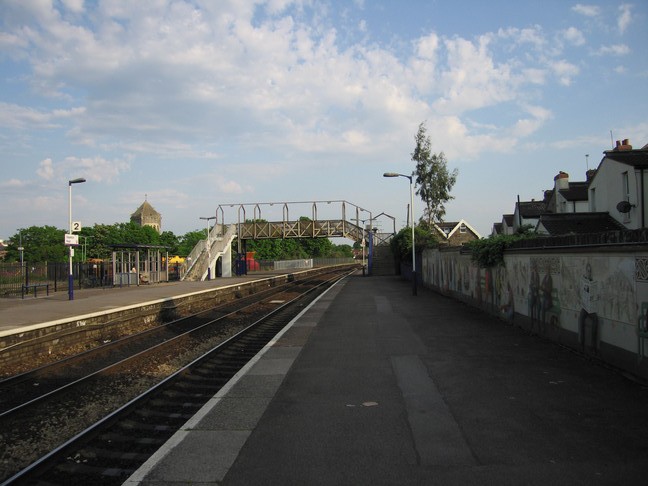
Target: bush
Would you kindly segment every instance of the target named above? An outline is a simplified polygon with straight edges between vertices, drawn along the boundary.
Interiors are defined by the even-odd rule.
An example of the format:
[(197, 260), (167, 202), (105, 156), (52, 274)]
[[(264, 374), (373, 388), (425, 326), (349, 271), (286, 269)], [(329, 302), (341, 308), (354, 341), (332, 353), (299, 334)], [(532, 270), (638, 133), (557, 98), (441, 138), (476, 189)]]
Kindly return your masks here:
[(513, 235), (497, 235), (468, 242), (465, 246), (471, 250), (472, 256), (472, 260), (478, 264), (482, 268), (487, 268), (499, 266), (504, 264), (504, 251), (515, 242), (530, 237), (531, 233), (525, 229), (523, 231)]

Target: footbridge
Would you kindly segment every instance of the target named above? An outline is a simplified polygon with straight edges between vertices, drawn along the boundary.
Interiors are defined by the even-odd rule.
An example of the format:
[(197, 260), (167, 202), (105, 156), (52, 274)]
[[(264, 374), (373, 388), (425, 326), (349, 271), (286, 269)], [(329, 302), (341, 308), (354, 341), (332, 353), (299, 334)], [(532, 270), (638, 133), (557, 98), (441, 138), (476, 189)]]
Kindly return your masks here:
[[(386, 241), (395, 234), (395, 218), (384, 213), (374, 216), (372, 212), (352, 203), (342, 200), (312, 201), (229, 204), (217, 206), (215, 216), (200, 219), (215, 220), (214, 224), (207, 233), (207, 238), (199, 242), (187, 258), (182, 276), (182, 280), (204, 280), (217, 275), (228, 277), (232, 275), (232, 242), (237, 239), (239, 254), (244, 253), (245, 240), (299, 238), (344, 238), (367, 245), (367, 239), (369, 246), (369, 256), (373, 246)], [(383, 216), (392, 220), (393, 232), (379, 232), (375, 221)]]

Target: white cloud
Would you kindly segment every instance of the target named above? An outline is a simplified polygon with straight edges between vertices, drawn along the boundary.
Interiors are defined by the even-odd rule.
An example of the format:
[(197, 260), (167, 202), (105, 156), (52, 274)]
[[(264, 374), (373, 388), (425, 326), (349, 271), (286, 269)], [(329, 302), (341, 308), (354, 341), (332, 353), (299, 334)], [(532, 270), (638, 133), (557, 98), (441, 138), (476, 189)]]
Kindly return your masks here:
[(6, 181), (1, 181), (0, 183), (0, 187), (7, 189), (18, 189), (26, 186), (27, 184), (26, 182), (18, 179), (13, 178)]
[(560, 84), (567, 86), (571, 85), (572, 81), (575, 76), (579, 74), (580, 70), (577, 66), (563, 59), (552, 62), (550, 67), (559, 80)]
[(512, 130), (512, 134), (516, 137), (527, 137), (535, 132), (542, 127), (544, 123), (552, 117), (551, 111), (539, 106), (527, 106), (526, 110), (531, 117), (529, 118), (518, 120)]
[(578, 29), (574, 27), (570, 27), (563, 32), (563, 38), (570, 43), (574, 45), (579, 46), (585, 44), (585, 38), (582, 32)]
[(84, 8), (84, 0), (61, 0), (64, 6), (69, 10), (75, 13), (79, 13), (83, 12)]
[(47, 180), (51, 180), (54, 176), (54, 169), (52, 161), (50, 158), (41, 161), (37, 170), (37, 174), (42, 178)]
[(440, 83), (443, 93), (433, 105), (435, 109), (443, 113), (459, 113), (496, 104), (510, 100), (516, 96), (514, 78), (511, 65), (504, 63), (497, 64), (489, 50), (489, 38), (483, 37), (474, 43), (460, 38), (444, 40), (448, 58), (448, 67), (440, 76)]
[(603, 55), (612, 55), (621, 56), (629, 54), (630, 49), (627, 45), (623, 44), (614, 44), (616, 45), (603, 46), (598, 50), (598, 54)]
[(109, 183), (113, 182), (118, 179), (119, 175), (130, 170), (130, 161), (116, 159), (108, 160), (100, 156), (92, 157), (71, 157), (66, 157), (61, 163), (54, 163), (52, 159), (48, 158), (41, 161), (36, 172), (38, 176), (48, 181), (58, 179), (68, 179), (71, 177), (83, 177), (90, 181)]
[(624, 4), (619, 7), (620, 14), (618, 19), (617, 24), (622, 35), (632, 21), (632, 5), (628, 4)]
[(597, 17), (600, 13), (600, 9), (598, 6), (581, 4), (576, 4), (571, 10), (577, 13), (589, 17)]

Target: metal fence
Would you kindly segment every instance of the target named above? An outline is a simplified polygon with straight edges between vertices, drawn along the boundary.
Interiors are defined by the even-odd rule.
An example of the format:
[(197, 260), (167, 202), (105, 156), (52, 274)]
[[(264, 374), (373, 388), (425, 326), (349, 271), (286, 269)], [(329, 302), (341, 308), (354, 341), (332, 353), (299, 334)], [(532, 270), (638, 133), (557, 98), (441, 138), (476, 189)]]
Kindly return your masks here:
[[(35, 263), (23, 262), (23, 264), (17, 263), (0, 263), (0, 297), (20, 296), (30, 292), (38, 285), (49, 285), (49, 292), (68, 291), (69, 279), (69, 263)], [(75, 263), (72, 268), (74, 288), (79, 289), (112, 286), (112, 266), (109, 262), (87, 263)]]

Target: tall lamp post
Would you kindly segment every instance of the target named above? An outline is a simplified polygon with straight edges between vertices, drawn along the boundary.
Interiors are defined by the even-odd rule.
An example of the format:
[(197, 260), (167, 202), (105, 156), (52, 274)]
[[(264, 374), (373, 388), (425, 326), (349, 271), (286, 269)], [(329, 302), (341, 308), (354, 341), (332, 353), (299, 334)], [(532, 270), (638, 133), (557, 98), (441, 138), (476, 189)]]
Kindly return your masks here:
[[(69, 245), (69, 267), (68, 284), (68, 288), (69, 300), (74, 300), (73, 279), (73, 265), (72, 261), (74, 252), (73, 245)], [(69, 232), (70, 236), (73, 232), (72, 223), (72, 185), (86, 182), (86, 178), (77, 178), (69, 181), (69, 189), (68, 193), (69, 199)]]
[(211, 249), (210, 236), (209, 221), (216, 218), (216, 216), (212, 216), (208, 217), (198, 217), (202, 220), (206, 220), (207, 242), (208, 267), (207, 272), (207, 280), (211, 280)]
[(414, 209), (413, 184), (413, 180), (412, 176), (407, 175), (398, 173), (391, 172), (387, 172), (382, 175), (385, 177), (404, 177), (409, 179), (410, 189), (410, 212), (409, 217), (411, 229), (412, 247), (412, 267), (413, 291), (413, 295), (416, 296), (417, 294), (416, 261), (415, 252), (415, 239), (414, 216)]

